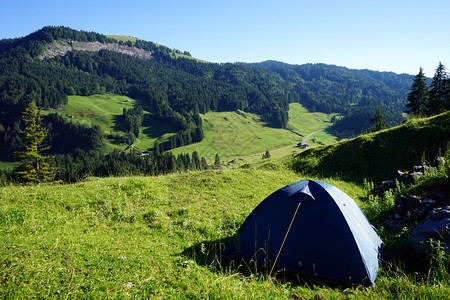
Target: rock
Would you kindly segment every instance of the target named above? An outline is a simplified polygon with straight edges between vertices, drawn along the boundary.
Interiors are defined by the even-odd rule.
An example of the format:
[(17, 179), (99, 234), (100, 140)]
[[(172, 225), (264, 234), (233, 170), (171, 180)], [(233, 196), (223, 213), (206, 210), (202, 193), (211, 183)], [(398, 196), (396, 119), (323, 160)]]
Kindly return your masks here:
[(445, 158), (441, 156), (442, 157), (436, 157), (435, 162), (434, 160), (434, 165), (437, 166), (442, 166), (446, 164)]
[(414, 195), (401, 195), (399, 200), (399, 204), (403, 204), (404, 205), (409, 209), (417, 208), (421, 207), (422, 201), (418, 196)]
[(444, 202), (446, 199), (444, 195), (438, 192), (429, 192), (428, 195), (428, 197), (436, 201), (437, 202)]
[(422, 244), (430, 239), (443, 241), (443, 245), (448, 252), (450, 248), (450, 206), (434, 208), (427, 216), (425, 220), (421, 222), (415, 227), (411, 233), (411, 237), (410, 242), (415, 246), (423, 245)]
[(152, 53), (146, 50), (134, 47), (130, 47), (125, 45), (121, 45), (117, 43), (101, 43), (97, 41), (95, 42), (89, 42), (67, 41), (59, 40), (59, 42), (50, 44), (46, 46), (44, 53), (37, 57), (42, 60), (48, 58), (52, 58), (56, 56), (65, 56), (67, 52), (76, 51), (81, 51), (98, 52), (103, 49), (120, 53), (140, 58), (146, 60), (153, 59)]
[(423, 176), (423, 172), (419, 172), (415, 171), (417, 172), (412, 172), (410, 175), (411, 177), (415, 179), (419, 179)]
[(386, 180), (381, 183), (381, 188), (386, 191), (387, 190), (394, 188), (395, 188), (396, 185), (395, 184), (394, 180)]
[(406, 170), (400, 171), (402, 170), (397, 170), (396, 179), (400, 182), (406, 185), (408, 185), (412, 183), (413, 181), (413, 177), (408, 173), (410, 172)]
[(423, 170), (423, 166), (421, 165), (417, 166), (413, 166), (412, 169), (413, 172), (422, 172)]

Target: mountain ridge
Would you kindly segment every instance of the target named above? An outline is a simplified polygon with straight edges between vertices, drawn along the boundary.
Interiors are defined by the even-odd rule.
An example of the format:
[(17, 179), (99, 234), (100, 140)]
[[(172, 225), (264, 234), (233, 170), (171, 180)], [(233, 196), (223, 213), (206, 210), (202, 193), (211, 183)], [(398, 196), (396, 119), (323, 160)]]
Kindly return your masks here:
[[(375, 72), (370, 79), (361, 75), (365, 71), (356, 71), (328, 65), (284, 65), (267, 66), (270, 62), (260, 65), (237, 63), (205, 63), (185, 57), (190, 54), (139, 39), (122, 41), (97, 33), (73, 30), (67, 27), (55, 27), (47, 26), (23, 38), (0, 40), (0, 141), (3, 155), (11, 156), (14, 150), (23, 146), (20, 136), (21, 113), (32, 100), (42, 109), (57, 108), (66, 105), (69, 95), (87, 96), (97, 94), (110, 94), (123, 95), (134, 99), (148, 111), (152, 111), (158, 124), (170, 126), (176, 133), (158, 147), (165, 151), (201, 141), (203, 136), (201, 115), (211, 111), (223, 112), (240, 110), (259, 115), (266, 126), (285, 129), (289, 119), (289, 103), (300, 103), (313, 112), (339, 112), (346, 118), (353, 114), (361, 116), (358, 122), (350, 122), (357, 132), (370, 125), (367, 115), (374, 114), (376, 106), (384, 107), (387, 126), (399, 124), (402, 119), (400, 107), (407, 101), (404, 97), (406, 86), (400, 78), (391, 74), (391, 87), (376, 78), (386, 76)], [(111, 43), (119, 47), (133, 47), (151, 54), (152, 59), (146, 60), (114, 51), (99, 48)], [(75, 129), (56, 118), (49, 118), (48, 128), (64, 127), (67, 131)], [(69, 44), (85, 46), (97, 45), (95, 51), (66, 51)], [(43, 60), (39, 59), (49, 47), (61, 48), (61, 54)], [(138, 130), (127, 132), (126, 140), (131, 141), (137, 138)], [(106, 134), (93, 129), (100, 137)], [(117, 118), (118, 125), (124, 118)]]

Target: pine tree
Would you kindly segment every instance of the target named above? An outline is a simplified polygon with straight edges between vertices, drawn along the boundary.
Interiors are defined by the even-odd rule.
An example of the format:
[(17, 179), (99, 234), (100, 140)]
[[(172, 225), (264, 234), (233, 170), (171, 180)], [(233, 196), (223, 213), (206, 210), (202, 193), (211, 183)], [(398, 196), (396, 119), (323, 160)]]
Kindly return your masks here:
[(160, 146), (158, 140), (155, 140), (154, 145), (153, 151), (155, 156), (159, 156), (161, 155), (161, 151)]
[(448, 76), (442, 63), (439, 63), (434, 76), (431, 83), (429, 93), (429, 97), (430, 105), (428, 115), (432, 115), (440, 113), (445, 111), (447, 105), (446, 101), (448, 89), (447, 85), (448, 83)]
[(428, 94), (428, 88), (425, 81), (425, 76), (421, 67), (419, 72), (414, 79), (411, 89), (407, 99), (409, 103), (405, 105), (410, 109), (405, 112), (412, 116), (423, 116), (427, 115), (429, 105), (428, 103), (429, 99)]
[(375, 126), (369, 131), (374, 132), (387, 128), (386, 127), (384, 122), (385, 118), (383, 115), (382, 115), (380, 106), (379, 108), (378, 106), (376, 114), (370, 119), (370, 121), (375, 123)]
[(218, 154), (215, 155), (215, 160), (214, 164), (215, 168), (219, 168), (220, 166), (220, 159)]
[(195, 170), (200, 170), (201, 168), (201, 162), (198, 154), (195, 150), (192, 154), (192, 169)]
[(446, 92), (445, 103), (444, 107), (446, 111), (450, 110), (450, 76), (448, 76), (448, 78), (446, 80)]
[(205, 158), (203, 156), (201, 159), (201, 169), (203, 170), (207, 170), (209, 167)]
[(267, 159), (271, 157), (270, 153), (267, 149), (266, 152), (262, 155), (262, 159)]
[(23, 113), (23, 120), (26, 126), (24, 130), (21, 131), (25, 145), (25, 150), (14, 151), (15, 156), (22, 159), (21, 163), (14, 168), (14, 173), (27, 183), (32, 183), (37, 184), (43, 182), (49, 182), (53, 180), (56, 172), (56, 168), (50, 166), (47, 161), (49, 157), (47, 156), (43, 156), (42, 152), (51, 148), (42, 144), (47, 134), (46, 130), (41, 123), (42, 118), (38, 108), (34, 102), (31, 102)]

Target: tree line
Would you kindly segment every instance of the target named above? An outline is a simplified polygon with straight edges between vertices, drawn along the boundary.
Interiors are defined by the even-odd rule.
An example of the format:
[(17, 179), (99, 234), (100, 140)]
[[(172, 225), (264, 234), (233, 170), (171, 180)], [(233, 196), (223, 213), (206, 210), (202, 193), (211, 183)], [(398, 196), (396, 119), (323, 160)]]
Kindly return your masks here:
[[(296, 66), (273, 62), (257, 64), (230, 63), (218, 64), (200, 62), (194, 59), (174, 58), (173, 53), (177, 51), (142, 40), (119, 42), (97, 33), (72, 30), (66, 27), (54, 27), (48, 26), (24, 38), (0, 41), (0, 125), (6, 132), (16, 127), (16, 123), (20, 118), (20, 114), (31, 101), (35, 101), (38, 106), (45, 109), (61, 107), (67, 103), (67, 95), (85, 95), (111, 93), (125, 95), (141, 100), (145, 109), (156, 113), (160, 122), (170, 125), (178, 132), (177, 137), (165, 145), (166, 149), (201, 140), (203, 135), (196, 119), (199, 115), (211, 111), (224, 111), (243, 110), (261, 115), (263, 120), (271, 126), (284, 128), (289, 120), (288, 103), (301, 102), (313, 111), (340, 112), (347, 116), (353, 115), (359, 111), (355, 108), (370, 106), (383, 106), (392, 110), (404, 104), (405, 82), (408, 78), (402, 75), (364, 70), (350, 70), (345, 68), (321, 64)], [(95, 52), (75, 51), (43, 61), (35, 58), (44, 51), (45, 45), (59, 40), (117, 42), (151, 51), (154, 58), (148, 61), (106, 50)], [(12, 150), (11, 139), (0, 141)]]
[(439, 64), (429, 86), (427, 84), (427, 80), (422, 68), (419, 69), (419, 73), (414, 78), (408, 98), (407, 97), (408, 102), (406, 105), (407, 109), (406, 113), (410, 116), (423, 117), (430, 116), (450, 110), (450, 75), (445, 71), (445, 67), (441, 62)]
[[(137, 40), (133, 46), (152, 51), (154, 59), (148, 61), (106, 50), (102, 50), (97, 53), (91, 52), (75, 51), (51, 59), (41, 60), (36, 58), (43, 50), (46, 44), (62, 39), (83, 41), (116, 42), (100, 34), (73, 30), (65, 27), (46, 27), (24, 38), (0, 41), (0, 151), (9, 155), (20, 145), (21, 112), (33, 101), (41, 108), (45, 109), (62, 107), (67, 103), (68, 95), (87, 95), (110, 93), (125, 95), (141, 100), (146, 110), (155, 112), (159, 123), (168, 125), (175, 129), (177, 133), (161, 147), (165, 150), (201, 141), (203, 137), (200, 114), (210, 111), (245, 110), (260, 114), (265, 121), (276, 127), (285, 127), (288, 119), (287, 111), (288, 105), (285, 88), (281, 79), (265, 70), (237, 64), (210, 64), (184, 58), (173, 59), (171, 49), (148, 42)], [(126, 139), (129, 143), (139, 134), (140, 118), (134, 111), (124, 112)], [(75, 134), (78, 130), (71, 125), (62, 123), (55, 117), (45, 118), (49, 128), (49, 135), (54, 137), (52, 141), (56, 143), (58, 134), (52, 130), (65, 130)], [(80, 148), (87, 148), (80, 143)], [(55, 150), (64, 148), (59, 146)]]
[[(156, 145), (153, 152), (147, 151), (143, 152), (131, 151), (127, 152), (116, 149), (105, 155), (103, 149), (103, 134), (98, 126), (91, 127), (70, 122), (68, 127), (63, 126), (67, 121), (58, 114), (50, 114), (44, 118), (53, 119), (54, 123), (48, 122), (47, 127), (55, 123), (61, 125), (54, 130), (49, 130), (45, 125), (39, 109), (32, 101), (21, 115), (25, 125), (19, 132), (21, 139), (18, 143), (18, 147), (14, 154), (17, 158), (21, 159), (20, 163), (16, 165), (13, 171), (0, 171), (0, 184), (13, 183), (28, 183), (35, 184), (46, 182), (58, 181), (72, 183), (90, 176), (111, 176), (156, 175), (193, 170), (204, 170), (209, 168), (205, 158), (200, 158), (195, 150), (192, 155), (186, 154), (174, 155), (170, 152), (162, 152), (160, 147)], [(133, 109), (123, 111), (126, 116), (133, 118), (142, 114), (142, 108), (137, 106)], [(60, 128), (68, 128), (71, 130), (62, 132)]]
[[(211, 111), (227, 111), (242, 110), (258, 114), (271, 126), (284, 128), (289, 120), (288, 110), (290, 102), (300, 102), (312, 111), (342, 112), (349, 121), (351, 116), (361, 119), (369, 105), (384, 105), (390, 109), (404, 105), (405, 76), (362, 70), (361, 71), (326, 65), (309, 65), (295, 66), (274, 62), (267, 62), (259, 64), (230, 63), (222, 64), (207, 63), (188, 58), (174, 58), (173, 53), (182, 53), (147, 41), (120, 42), (97, 33), (72, 30), (66, 27), (46, 27), (24, 38), (0, 40), (0, 156), (12, 156), (13, 150), (25, 148), (25, 141), (20, 132), (26, 127), (21, 114), (33, 101), (40, 109), (59, 108), (67, 104), (68, 95), (88, 95), (109, 93), (125, 95), (138, 100), (142, 105), (123, 111), (121, 122), (127, 144), (139, 135), (143, 109), (155, 113), (159, 123), (171, 126), (177, 132), (167, 142), (160, 144), (149, 153), (160, 153), (147, 159), (154, 162), (158, 170), (180, 170), (181, 164), (171, 169), (162, 152), (178, 147), (203, 140), (201, 115)], [(45, 142), (52, 146), (49, 153), (55, 156), (54, 164), (58, 164), (59, 174), (66, 174), (62, 170), (81, 170), (89, 167), (90, 157), (94, 157), (99, 161), (107, 161), (109, 156), (103, 152), (103, 139), (105, 135), (98, 126), (87, 126), (69, 122), (56, 114), (49, 114), (41, 119), (47, 131)], [(46, 45), (61, 40), (108, 43), (115, 42), (151, 51), (153, 59), (145, 60), (106, 50), (97, 52), (77, 51), (69, 52), (65, 55), (43, 60), (38, 59)], [(74, 175), (60, 175), (64, 180), (87, 174), (109, 174), (107, 170), (117, 170), (116, 167), (101, 167)], [(385, 113), (388, 125), (393, 119), (389, 111)], [(132, 162), (124, 153), (123, 161)], [(347, 122), (354, 127), (358, 125), (354, 122)], [(123, 157), (116, 153), (113, 158)]]
[(333, 119), (332, 129), (338, 137), (341, 133), (350, 133), (354, 136), (367, 131), (372, 127), (370, 119), (380, 107), (385, 118), (385, 123), (387, 127), (398, 125), (404, 120), (402, 114), (413, 76), (405, 74), (397, 74), (390, 72), (379, 72), (368, 70), (354, 70), (343, 67), (321, 64), (291, 65), (274, 61), (266, 61), (255, 65), (269, 69), (277, 73), (293, 86), (288, 95), (290, 102), (300, 102), (314, 112), (318, 111), (328, 113), (340, 113), (342, 117)]

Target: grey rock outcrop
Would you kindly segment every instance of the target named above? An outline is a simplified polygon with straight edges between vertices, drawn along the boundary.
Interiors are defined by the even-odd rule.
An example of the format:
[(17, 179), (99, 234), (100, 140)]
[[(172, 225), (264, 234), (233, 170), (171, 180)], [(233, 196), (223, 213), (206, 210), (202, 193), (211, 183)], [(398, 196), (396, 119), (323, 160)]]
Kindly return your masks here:
[(431, 239), (435, 240), (439, 240), (444, 244), (440, 244), (445, 247), (447, 251), (450, 249), (450, 206), (434, 208), (427, 216), (426, 218), (417, 225), (411, 233), (411, 237), (410, 239), (413, 244), (417, 246), (422, 244), (422, 242)]
[[(387, 227), (395, 231), (400, 231), (403, 227), (417, 224), (412, 231), (410, 237), (411, 244), (416, 247), (429, 245), (427, 242), (431, 239), (440, 241), (446, 250), (450, 252), (450, 201), (445, 187), (436, 187), (432, 190), (429, 190), (421, 196), (410, 194), (404, 195), (400, 195), (396, 200), (393, 214), (388, 217), (384, 222)], [(373, 193), (379, 196), (384, 196), (386, 192), (397, 187), (398, 183), (405, 185), (409, 185), (424, 176), (434, 168), (447, 164), (443, 157), (438, 157), (433, 165), (424, 165), (414, 166), (409, 170), (398, 170), (394, 180), (386, 180), (374, 188)]]
[(148, 60), (152, 59), (152, 53), (146, 50), (134, 47), (130, 47), (125, 45), (121, 45), (117, 43), (84, 42), (72, 41), (59, 40), (52, 43), (47, 46), (42, 55), (37, 57), (42, 60), (48, 58), (52, 58), (56, 56), (63, 56), (72, 51), (86, 51), (97, 52), (103, 49), (120, 53), (143, 59)]

